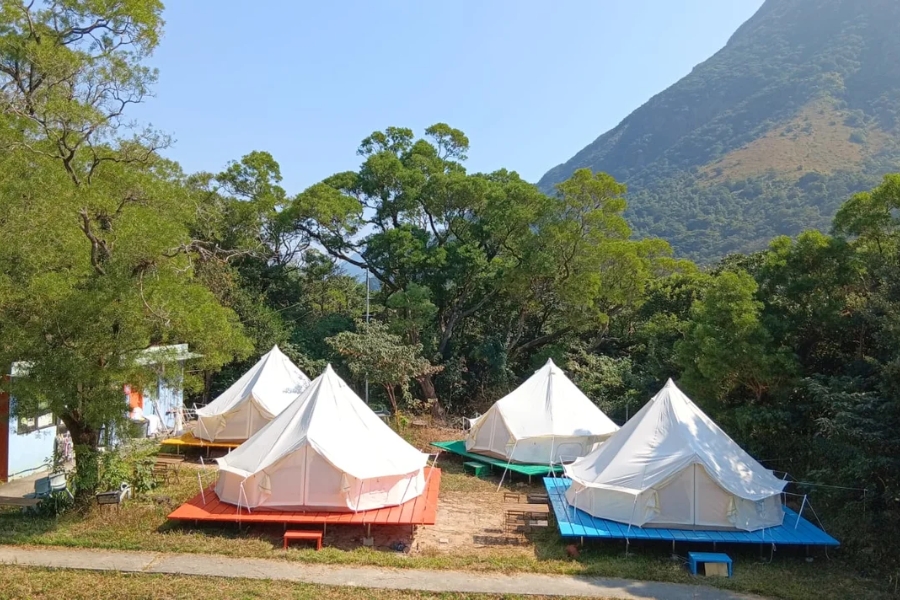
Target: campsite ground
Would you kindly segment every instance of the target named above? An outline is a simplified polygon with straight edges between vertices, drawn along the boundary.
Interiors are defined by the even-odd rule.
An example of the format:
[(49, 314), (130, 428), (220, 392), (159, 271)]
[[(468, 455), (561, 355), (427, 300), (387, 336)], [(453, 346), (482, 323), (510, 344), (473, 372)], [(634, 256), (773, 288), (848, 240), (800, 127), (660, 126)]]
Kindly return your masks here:
[[(361, 547), (362, 528), (329, 526), (324, 549), (318, 552), (300, 547), (281, 551), (281, 527), (200, 526), (185, 526), (168, 522), (165, 516), (177, 505), (198, 493), (198, 474), (209, 484), (215, 476), (213, 468), (185, 463), (179, 483), (165, 485), (129, 502), (121, 511), (92, 509), (83, 514), (70, 513), (56, 520), (28, 517), (10, 509), (0, 513), (0, 543), (134, 550), (220, 554), (237, 557), (276, 558), (312, 563), (373, 565), (389, 567), (597, 575), (607, 577), (689, 583), (698, 581), (687, 573), (682, 560), (673, 559), (669, 546), (632, 544), (626, 557), (624, 544), (588, 542), (575, 559), (567, 555), (565, 545), (553, 528), (518, 537), (515, 544), (506, 543), (502, 520), (503, 493), (498, 493), (499, 473), (484, 481), (463, 473), (461, 461), (445, 453), (439, 457), (438, 467), (443, 471), (436, 526), (420, 527), (412, 538), (407, 527), (375, 531), (375, 548)], [(729, 548), (736, 565), (734, 579), (709, 579), (702, 582), (731, 590), (789, 599), (890, 598), (870, 581), (857, 576), (837, 559), (818, 554), (808, 563), (801, 554), (780, 548), (772, 560), (755, 548)], [(412, 426), (405, 435), (415, 446), (426, 449), (427, 442), (459, 438), (460, 431)], [(535, 492), (543, 488), (515, 479), (503, 488)], [(410, 552), (393, 552), (388, 546), (397, 540), (406, 543)], [(450, 597), (454, 596), (394, 596), (403, 598)]]
[[(291, 582), (243, 579), (226, 579), (182, 576), (58, 570), (0, 565), (0, 598), (26, 598), (38, 600), (115, 600), (121, 598), (139, 598), (149, 600), (193, 600), (197, 598), (215, 598), (219, 600), (241, 600), (249, 598), (265, 598), (269, 600), (345, 600), (363, 598), (374, 600), (525, 600), (524, 596), (417, 592), (407, 591), (324, 586)], [(545, 596), (527, 596), (527, 600), (546, 600)]]

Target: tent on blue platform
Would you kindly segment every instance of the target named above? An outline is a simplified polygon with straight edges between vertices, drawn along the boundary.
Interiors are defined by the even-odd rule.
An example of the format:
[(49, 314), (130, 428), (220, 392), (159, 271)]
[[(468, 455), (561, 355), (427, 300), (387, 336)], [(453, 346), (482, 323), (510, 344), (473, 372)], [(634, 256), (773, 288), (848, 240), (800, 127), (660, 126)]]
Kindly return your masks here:
[(565, 495), (569, 504), (594, 516), (635, 526), (698, 529), (724, 529), (752, 531), (781, 524), (784, 517), (782, 493), (787, 482), (778, 478), (749, 455), (690, 400), (670, 379), (662, 390), (616, 433), (590, 454), (565, 467), (566, 474), (573, 481)]

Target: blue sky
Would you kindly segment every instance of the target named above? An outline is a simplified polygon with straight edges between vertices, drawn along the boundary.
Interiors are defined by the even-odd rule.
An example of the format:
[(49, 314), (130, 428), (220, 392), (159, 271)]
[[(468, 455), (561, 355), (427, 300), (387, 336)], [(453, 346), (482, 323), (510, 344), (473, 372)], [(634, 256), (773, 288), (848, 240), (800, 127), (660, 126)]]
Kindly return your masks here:
[(256, 149), (270, 151), (281, 164), (286, 189), (293, 194), (333, 173), (356, 168), (360, 161), (355, 152), (361, 138), (388, 126), (411, 127), (418, 133), (432, 123), (445, 122), (464, 131), (471, 141), (468, 169), (481, 172), (506, 167), (535, 182), (548, 169), (568, 158), (722, 47), (735, 29), (758, 9), (763, 0), (458, 0), (451, 2), (403, 0), (323, 0), (319, 2), (288, 0), (168, 0), (165, 35), (151, 63), (161, 71), (154, 98), (131, 112), (134, 118), (172, 135), (177, 142), (166, 152), (189, 172), (222, 170), (226, 163)]

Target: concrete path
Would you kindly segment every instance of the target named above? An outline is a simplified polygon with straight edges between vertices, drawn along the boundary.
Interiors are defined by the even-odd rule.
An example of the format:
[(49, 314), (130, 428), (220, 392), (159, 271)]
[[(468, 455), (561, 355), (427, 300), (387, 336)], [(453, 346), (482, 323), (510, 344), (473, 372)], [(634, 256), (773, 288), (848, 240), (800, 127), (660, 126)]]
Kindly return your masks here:
[(747, 600), (756, 598), (703, 586), (566, 576), (556, 576), (519, 573), (513, 575), (412, 569), (391, 569), (372, 567), (317, 565), (269, 559), (234, 558), (211, 555), (38, 548), (32, 547), (0, 546), (0, 564), (14, 564), (40, 567), (219, 577), (282, 580), (325, 585), (445, 592), (504, 594), (529, 594), (566, 597), (578, 596), (635, 600)]

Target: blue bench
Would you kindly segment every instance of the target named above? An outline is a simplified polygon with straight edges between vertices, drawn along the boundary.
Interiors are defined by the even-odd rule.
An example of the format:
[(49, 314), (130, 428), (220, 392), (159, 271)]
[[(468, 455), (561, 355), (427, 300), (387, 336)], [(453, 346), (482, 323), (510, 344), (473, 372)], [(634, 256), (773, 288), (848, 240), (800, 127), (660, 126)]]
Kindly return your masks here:
[(691, 573), (697, 576), (699, 564), (712, 563), (723, 563), (727, 565), (728, 573), (729, 578), (733, 576), (733, 570), (732, 559), (727, 555), (723, 553), (688, 552), (688, 566)]

